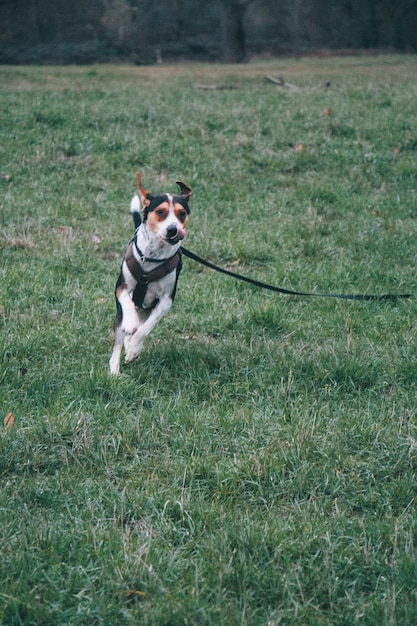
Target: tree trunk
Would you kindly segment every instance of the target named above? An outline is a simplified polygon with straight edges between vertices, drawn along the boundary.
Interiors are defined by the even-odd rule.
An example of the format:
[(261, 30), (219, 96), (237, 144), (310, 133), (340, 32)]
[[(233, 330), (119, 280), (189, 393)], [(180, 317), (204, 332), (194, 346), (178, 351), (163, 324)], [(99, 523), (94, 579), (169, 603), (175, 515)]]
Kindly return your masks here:
[(222, 10), (223, 8), (222, 26), (223, 60), (228, 63), (240, 63), (246, 61), (246, 47), (243, 23), (244, 14), (246, 9), (247, 3), (241, 0), (222, 0)]

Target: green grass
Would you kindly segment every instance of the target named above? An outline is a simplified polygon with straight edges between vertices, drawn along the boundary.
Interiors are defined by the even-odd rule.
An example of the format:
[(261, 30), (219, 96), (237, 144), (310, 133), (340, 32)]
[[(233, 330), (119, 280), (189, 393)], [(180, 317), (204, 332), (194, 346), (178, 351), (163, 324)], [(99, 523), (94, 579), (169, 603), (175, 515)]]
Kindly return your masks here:
[[(417, 73), (415, 56), (257, 62), (244, 66), (82, 67), (0, 67), (1, 354), (0, 393), (2, 416), (12, 412), (15, 424), (0, 431), (0, 625), (312, 625), (415, 625), (417, 612), (416, 569), (417, 352), (415, 299), (393, 303), (281, 297), (237, 282), (185, 260), (174, 308), (149, 337), (140, 359), (114, 379), (107, 372), (112, 343), (113, 291), (122, 255), (133, 228), (128, 210), (138, 168), (147, 189), (174, 192), (176, 179), (184, 180), (195, 190), (186, 246), (217, 264), (287, 288), (321, 292), (416, 293), (416, 243)], [(264, 80), (264, 74), (281, 75), (301, 89), (289, 93)], [(230, 90), (199, 90), (201, 83), (233, 86)]]

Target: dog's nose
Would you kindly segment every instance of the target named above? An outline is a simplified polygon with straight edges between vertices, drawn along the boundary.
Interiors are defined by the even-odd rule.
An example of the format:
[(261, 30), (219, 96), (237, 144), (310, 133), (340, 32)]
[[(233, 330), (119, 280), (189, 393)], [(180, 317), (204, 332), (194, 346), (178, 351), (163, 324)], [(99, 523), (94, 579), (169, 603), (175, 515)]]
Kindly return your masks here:
[(176, 237), (177, 233), (177, 226), (174, 224), (168, 226), (166, 231), (166, 235), (168, 239), (172, 239), (172, 238)]

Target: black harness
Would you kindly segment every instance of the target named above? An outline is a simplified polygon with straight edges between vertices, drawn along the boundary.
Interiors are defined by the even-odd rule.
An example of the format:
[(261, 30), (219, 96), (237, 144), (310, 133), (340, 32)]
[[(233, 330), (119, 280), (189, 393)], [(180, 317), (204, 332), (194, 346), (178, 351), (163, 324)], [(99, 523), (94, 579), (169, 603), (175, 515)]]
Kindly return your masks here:
[(165, 260), (144, 258), (144, 260), (160, 264), (149, 272), (145, 272), (133, 252), (134, 245), (140, 254), (140, 250), (136, 247), (135, 237), (129, 243), (124, 259), (130, 272), (137, 282), (136, 286), (133, 292), (132, 296), (135, 306), (143, 310), (153, 309), (158, 304), (159, 300), (155, 299), (150, 306), (143, 306), (149, 284), (159, 280), (176, 270), (176, 278), (174, 288), (171, 297), (174, 301), (179, 275), (182, 268), (182, 257), (180, 249), (171, 257)]

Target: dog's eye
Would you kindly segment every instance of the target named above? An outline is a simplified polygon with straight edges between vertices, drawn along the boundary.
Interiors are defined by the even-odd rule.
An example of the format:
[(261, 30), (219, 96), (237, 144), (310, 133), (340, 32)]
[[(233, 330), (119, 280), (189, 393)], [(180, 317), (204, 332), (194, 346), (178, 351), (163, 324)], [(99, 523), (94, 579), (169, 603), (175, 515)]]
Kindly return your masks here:
[(182, 221), (184, 221), (186, 218), (186, 211), (180, 211), (178, 214), (178, 218)]
[(156, 213), (159, 216), (163, 216), (164, 214), (164, 210), (162, 209), (158, 209), (157, 208)]

